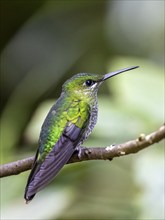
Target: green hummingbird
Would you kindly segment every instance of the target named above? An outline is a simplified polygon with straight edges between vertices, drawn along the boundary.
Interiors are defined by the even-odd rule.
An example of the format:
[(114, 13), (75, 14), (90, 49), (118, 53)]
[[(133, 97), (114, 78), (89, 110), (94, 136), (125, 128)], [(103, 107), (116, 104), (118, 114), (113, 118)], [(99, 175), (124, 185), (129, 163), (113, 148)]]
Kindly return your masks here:
[(139, 66), (134, 66), (127, 68), (123, 69), (110, 73), (104, 75), (84, 73), (80, 73), (74, 76), (70, 79), (65, 82), (62, 87), (62, 92), (57, 102), (53, 105), (45, 119), (41, 129), (38, 146), (39, 146), (37, 151), (30, 175), (29, 176), (25, 190), (25, 194), (24, 197), (27, 203), (32, 200), (36, 193), (45, 187), (49, 183), (52, 181), (62, 168), (68, 161), (71, 157), (75, 150), (79, 150), (79, 156), (81, 157), (80, 145), (86, 140), (92, 131), (96, 123), (97, 119), (98, 112), (97, 101), (97, 92), (100, 85), (106, 80), (118, 74), (137, 68)]

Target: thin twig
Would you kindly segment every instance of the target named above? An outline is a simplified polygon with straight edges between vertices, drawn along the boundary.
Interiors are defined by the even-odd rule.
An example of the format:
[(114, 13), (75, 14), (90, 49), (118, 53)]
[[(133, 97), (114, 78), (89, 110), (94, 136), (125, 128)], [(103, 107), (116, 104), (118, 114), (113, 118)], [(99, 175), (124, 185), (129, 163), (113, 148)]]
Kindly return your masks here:
[[(129, 154), (136, 153), (139, 151), (144, 149), (162, 140), (165, 138), (165, 125), (162, 125), (158, 130), (148, 135), (141, 134), (136, 140), (132, 140), (118, 145), (111, 145), (103, 148), (99, 147), (95, 147), (87, 148), (82, 147), (82, 154), (81, 158), (78, 157), (78, 153), (76, 150), (75, 152), (72, 156), (68, 162), (68, 163), (72, 163), (84, 161), (89, 160), (111, 160), (115, 157), (117, 157), (124, 156)], [(12, 175), (16, 175), (28, 170), (31, 169), (34, 159), (34, 157), (31, 157), (13, 162), (6, 164), (0, 166), (0, 177), (4, 177)]]

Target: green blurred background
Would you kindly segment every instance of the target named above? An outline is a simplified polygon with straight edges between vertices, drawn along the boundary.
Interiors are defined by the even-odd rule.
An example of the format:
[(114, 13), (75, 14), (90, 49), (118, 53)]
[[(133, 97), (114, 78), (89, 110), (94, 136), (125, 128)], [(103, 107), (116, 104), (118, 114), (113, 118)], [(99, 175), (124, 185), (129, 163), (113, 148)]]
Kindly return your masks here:
[[(1, 24), (0, 59), (1, 71), (1, 163), (6, 163), (34, 155), (37, 148), (37, 142), (41, 126), (48, 111), (60, 94), (63, 82), (74, 74), (81, 72), (103, 73), (134, 65), (140, 65), (139, 69), (118, 76), (106, 82), (99, 92), (99, 116), (97, 125), (89, 139), (85, 142), (84, 146), (106, 146), (123, 142), (136, 138), (142, 133), (149, 133), (159, 128), (164, 122), (164, 22), (165, 17), (164, 6), (164, 1), (125, 1), (101, 1), (94, 0), (90, 1), (76, 0), (49, 1), (44, 0), (36, 1), (0, 0)], [(111, 161), (98, 161), (84, 162), (77, 164), (67, 165), (53, 182), (38, 194), (29, 205), (24, 205), (23, 194), (29, 171), (22, 174), (1, 179), (1, 220), (20, 219), (41, 219), (45, 220), (52, 219), (103, 219), (164, 220), (164, 142), (162, 142), (136, 154), (115, 159)]]

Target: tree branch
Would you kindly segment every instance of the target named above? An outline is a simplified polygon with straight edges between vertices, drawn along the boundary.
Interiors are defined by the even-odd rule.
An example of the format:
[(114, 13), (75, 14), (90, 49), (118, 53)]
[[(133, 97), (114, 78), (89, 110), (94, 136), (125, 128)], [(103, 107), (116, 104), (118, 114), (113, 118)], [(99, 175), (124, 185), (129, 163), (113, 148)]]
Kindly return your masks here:
[[(118, 145), (114, 145), (108, 146), (104, 148), (97, 147), (87, 148), (81, 147), (82, 152), (81, 157), (81, 158), (78, 157), (78, 153), (76, 150), (75, 152), (72, 156), (68, 162), (68, 163), (72, 163), (84, 161), (89, 160), (111, 160), (115, 157), (117, 157), (124, 156), (129, 154), (136, 153), (139, 151), (144, 149), (164, 139), (165, 137), (165, 125), (163, 125), (156, 131), (148, 135), (141, 134), (136, 140), (132, 140)], [(4, 177), (12, 175), (16, 175), (28, 170), (31, 169), (34, 159), (34, 157), (31, 157), (13, 162), (6, 164), (0, 166), (0, 177)]]

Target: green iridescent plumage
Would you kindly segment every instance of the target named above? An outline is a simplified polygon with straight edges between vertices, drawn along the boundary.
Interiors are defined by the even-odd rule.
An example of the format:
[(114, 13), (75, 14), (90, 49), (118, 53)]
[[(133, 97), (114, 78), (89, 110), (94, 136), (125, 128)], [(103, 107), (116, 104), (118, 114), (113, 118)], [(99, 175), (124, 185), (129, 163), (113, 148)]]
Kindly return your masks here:
[(70, 158), (76, 149), (78, 149), (85, 139), (89, 136), (93, 129), (96, 123), (98, 110), (97, 107), (97, 93), (98, 89), (102, 82), (111, 77), (120, 73), (133, 69), (138, 67), (132, 67), (128, 68), (104, 75), (82, 73), (74, 76), (63, 84), (61, 95), (55, 104), (50, 110), (42, 126), (39, 141), (39, 145), (31, 172), (28, 179), (25, 191), (25, 198), (26, 202), (32, 200), (36, 193), (50, 183), (53, 179), (67, 162)]
[[(69, 97), (64, 97), (60, 103), (60, 107), (55, 110), (54, 109), (55, 105), (50, 111), (48, 117), (51, 118), (49, 125), (47, 121), (47, 123), (43, 125), (42, 130), (43, 128), (43, 135), (41, 131), (40, 146), (40, 148), (37, 160), (44, 160), (46, 155), (51, 151), (53, 147), (57, 142), (62, 134), (67, 124), (69, 126), (70, 123), (75, 124), (77, 127), (82, 128), (86, 123), (89, 117), (89, 113), (90, 109), (88, 104), (83, 101), (82, 101), (75, 99), (71, 100), (73, 101), (69, 101)], [(61, 101), (60, 98), (59, 101)]]

